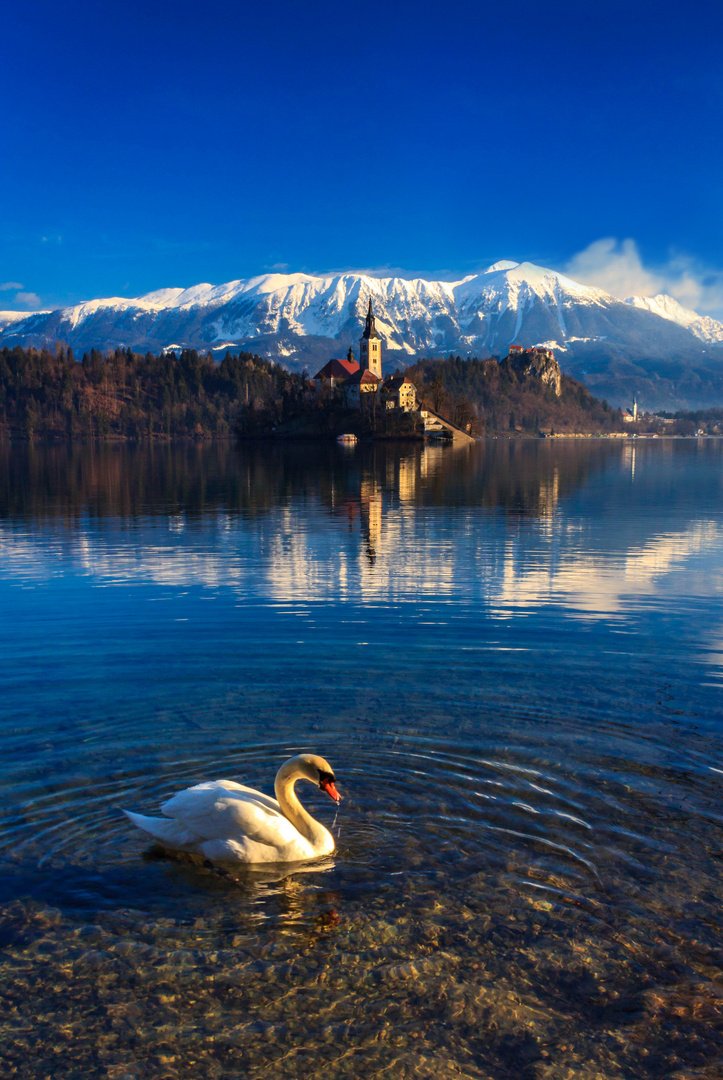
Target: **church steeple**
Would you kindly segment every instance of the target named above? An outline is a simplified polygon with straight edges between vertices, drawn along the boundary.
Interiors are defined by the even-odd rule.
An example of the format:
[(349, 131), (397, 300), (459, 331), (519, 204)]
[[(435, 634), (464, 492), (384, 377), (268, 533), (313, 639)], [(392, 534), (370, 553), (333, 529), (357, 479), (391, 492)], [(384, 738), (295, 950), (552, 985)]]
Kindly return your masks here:
[(369, 301), (365, 327), (363, 338), (369, 339), (372, 338), (381, 339), (376, 329), (374, 316), (372, 306), (372, 301), (370, 297)]
[(371, 297), (369, 301), (364, 332), (360, 341), (360, 367), (364, 370), (368, 370), (381, 380), (381, 338), (375, 326)]

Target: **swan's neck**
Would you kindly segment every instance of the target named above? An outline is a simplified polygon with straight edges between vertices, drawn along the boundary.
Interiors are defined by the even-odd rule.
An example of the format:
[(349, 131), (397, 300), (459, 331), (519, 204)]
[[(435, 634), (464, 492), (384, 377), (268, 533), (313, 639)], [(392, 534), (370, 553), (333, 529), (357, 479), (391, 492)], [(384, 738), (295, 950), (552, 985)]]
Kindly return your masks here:
[(294, 826), (312, 845), (323, 853), (329, 850), (333, 850), (333, 840), (330, 833), (320, 822), (316, 821), (302, 805), (295, 792), (295, 784), (298, 779), (305, 778), (293, 761), (279, 770), (275, 780), (275, 794), (282, 811), (287, 818)]

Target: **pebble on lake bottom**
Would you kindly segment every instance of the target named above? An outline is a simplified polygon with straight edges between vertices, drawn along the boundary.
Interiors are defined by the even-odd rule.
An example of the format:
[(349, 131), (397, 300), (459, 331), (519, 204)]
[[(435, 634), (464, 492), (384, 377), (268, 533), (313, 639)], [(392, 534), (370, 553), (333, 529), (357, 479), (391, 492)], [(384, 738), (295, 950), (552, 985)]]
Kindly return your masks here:
[(616, 942), (614, 932), (582, 910), (541, 903), (534, 893), (510, 911), (508, 895), (475, 877), (443, 896), (421, 891), (347, 906), (329, 923), (315, 916), (287, 928), (281, 923), (227, 929), (223, 905), (191, 924), (120, 909), (104, 913), (95, 924), (78, 924), (55, 909), (15, 901), (0, 909), (0, 1020), (2, 1075), (23, 1080), (90, 1080), (193, 1080), (203, 1077), (321, 1078), (331, 1067), (337, 1077), (372, 1077), (391, 1068), (396, 1078), (493, 1080), (514, 1075), (522, 1080), (658, 1080), (659, 1076), (711, 1080), (723, 1052), (723, 997), (719, 956), (697, 944), (697, 960), (659, 942), (658, 956), (641, 941)]

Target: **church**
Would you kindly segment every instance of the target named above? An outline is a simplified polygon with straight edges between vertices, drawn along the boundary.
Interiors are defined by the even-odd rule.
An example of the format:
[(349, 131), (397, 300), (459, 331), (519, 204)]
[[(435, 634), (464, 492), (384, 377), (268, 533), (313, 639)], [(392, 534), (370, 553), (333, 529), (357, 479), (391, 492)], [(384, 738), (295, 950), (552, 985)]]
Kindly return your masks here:
[(365, 327), (359, 343), (360, 361), (356, 362), (352, 348), (350, 348), (345, 359), (331, 359), (313, 378), (317, 386), (324, 385), (333, 390), (338, 389), (348, 396), (349, 402), (360, 408), (374, 404), (387, 409), (400, 409), (405, 412), (414, 411), (416, 407), (416, 388), (410, 380), (400, 375), (382, 379), (382, 340), (376, 326), (370, 297), (367, 311)]

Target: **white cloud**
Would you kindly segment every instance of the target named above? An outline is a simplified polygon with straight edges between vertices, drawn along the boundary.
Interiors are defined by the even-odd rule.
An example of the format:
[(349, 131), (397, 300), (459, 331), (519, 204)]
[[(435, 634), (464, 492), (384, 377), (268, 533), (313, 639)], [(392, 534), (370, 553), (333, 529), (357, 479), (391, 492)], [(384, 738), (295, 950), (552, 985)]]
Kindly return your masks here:
[(684, 306), (704, 314), (710, 314), (719, 318), (723, 316), (723, 272), (704, 266), (689, 256), (672, 254), (666, 263), (655, 265), (645, 265), (634, 239), (603, 238), (594, 242), (571, 258), (564, 268), (565, 274), (581, 283), (598, 287), (622, 299), (635, 295), (648, 296), (664, 293), (672, 296)]
[(23, 289), (23, 285), (21, 283), (13, 282), (7, 282), (3, 283), (0, 283), (0, 291), (18, 290)]
[(38, 309), (42, 306), (42, 302), (40, 296), (34, 292), (18, 292), (14, 301), (17, 304), (30, 310)]

